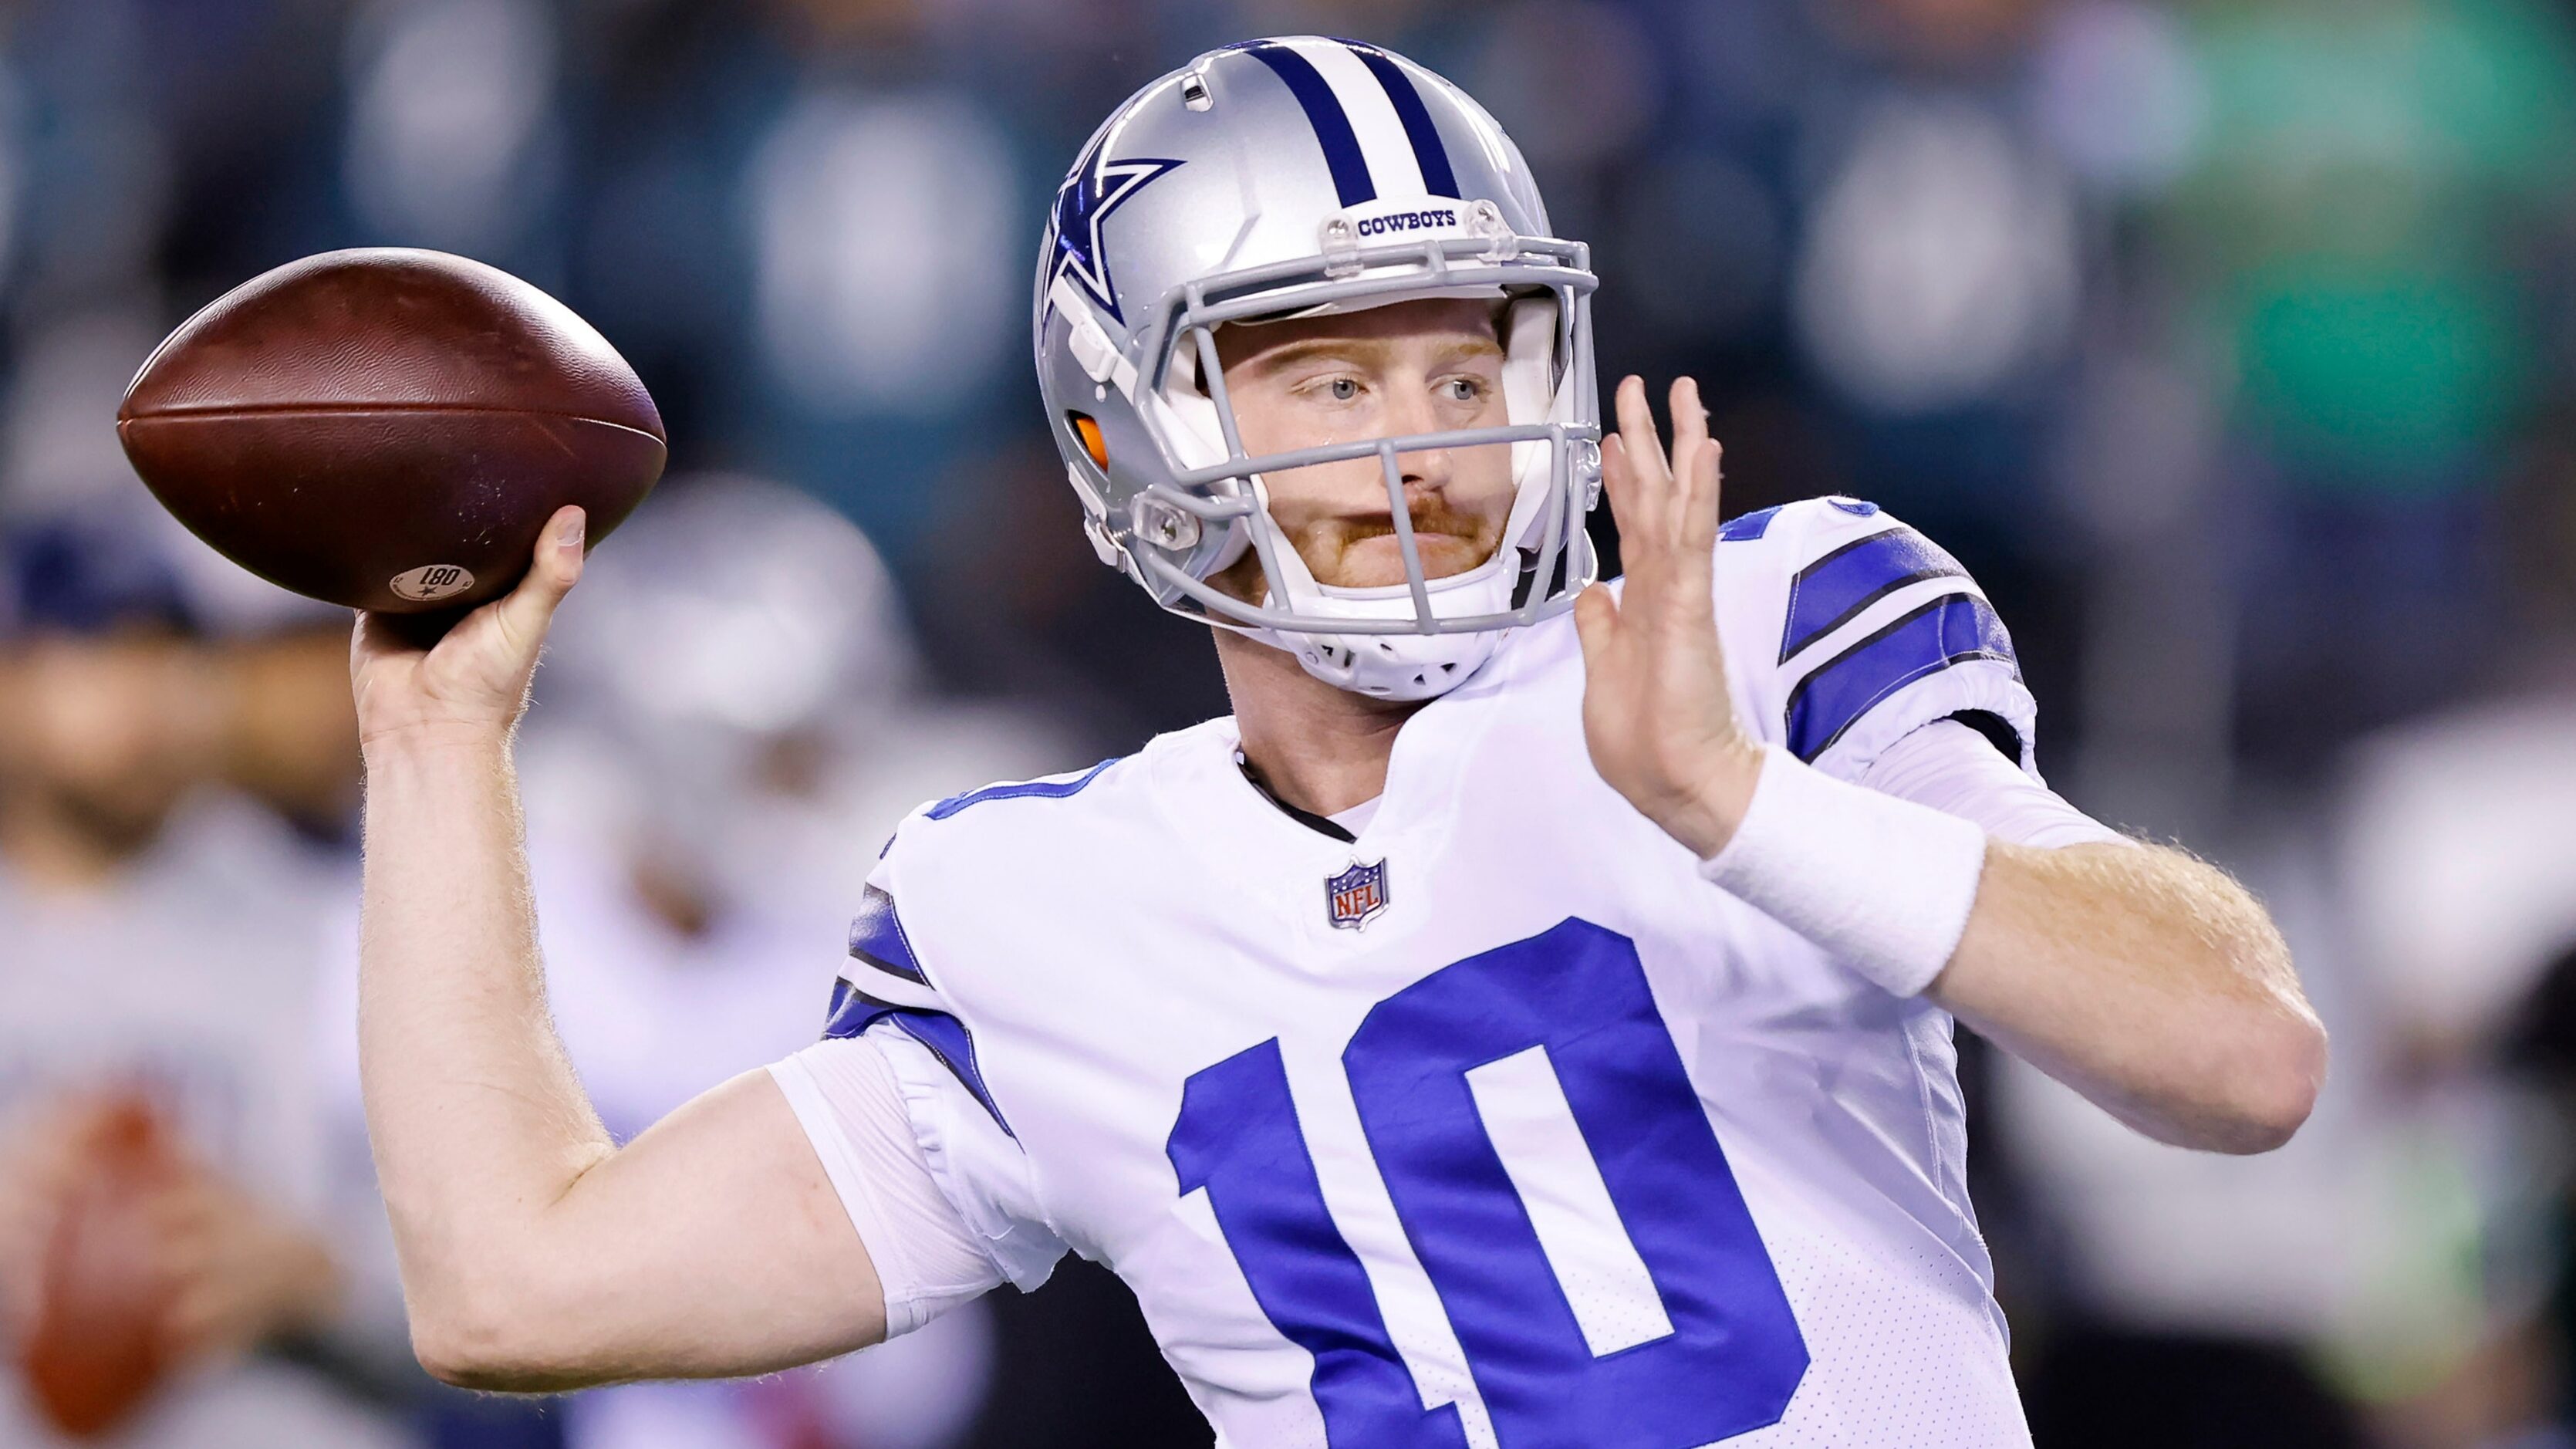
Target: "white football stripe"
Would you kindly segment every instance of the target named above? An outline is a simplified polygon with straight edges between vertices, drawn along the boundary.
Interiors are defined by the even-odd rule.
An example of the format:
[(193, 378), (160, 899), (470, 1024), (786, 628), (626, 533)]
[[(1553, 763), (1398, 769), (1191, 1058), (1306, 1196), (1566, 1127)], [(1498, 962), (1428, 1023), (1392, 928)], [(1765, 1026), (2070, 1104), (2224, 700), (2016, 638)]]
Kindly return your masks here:
[(1670, 1335), (1674, 1330), (1647, 1269), (1621, 1221), (1543, 1046), (1535, 1046), (1464, 1073), (1490, 1140), (1524, 1206), (1540, 1244), (1592, 1353), (1599, 1357)]
[(1297, 44), (1294, 48), (1313, 64), (1335, 94), (1354, 131), (1379, 198), (1428, 195), (1419, 162), (1386, 90), (1357, 54), (1344, 44), (1323, 41)]

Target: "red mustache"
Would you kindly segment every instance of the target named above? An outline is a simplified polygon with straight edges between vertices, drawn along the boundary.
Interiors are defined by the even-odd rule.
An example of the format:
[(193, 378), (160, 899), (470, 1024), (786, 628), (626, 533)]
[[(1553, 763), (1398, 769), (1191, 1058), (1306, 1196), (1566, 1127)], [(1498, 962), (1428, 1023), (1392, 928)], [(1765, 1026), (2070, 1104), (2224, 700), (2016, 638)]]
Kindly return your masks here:
[[(1416, 503), (1407, 509), (1411, 530), (1417, 535), (1438, 534), (1478, 541), (1499, 530), (1500, 521), (1457, 510), (1434, 498)], [(1392, 512), (1335, 519), (1330, 528), (1344, 546), (1392, 534), (1396, 532)]]

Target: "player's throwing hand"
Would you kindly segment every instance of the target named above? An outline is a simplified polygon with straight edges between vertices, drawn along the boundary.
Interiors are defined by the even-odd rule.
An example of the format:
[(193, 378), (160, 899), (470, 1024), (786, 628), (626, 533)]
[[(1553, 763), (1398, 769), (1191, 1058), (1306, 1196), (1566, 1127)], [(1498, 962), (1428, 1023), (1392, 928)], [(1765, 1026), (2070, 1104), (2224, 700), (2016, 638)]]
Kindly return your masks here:
[(558, 509), (541, 535), (526, 577), (508, 594), (471, 612), (432, 647), (424, 650), (401, 636), (402, 620), (362, 611), (352, 640), (351, 667), (362, 748), (371, 750), (385, 741), (450, 738), (479, 743), (504, 738), (519, 718), (553, 612), (578, 579), (582, 569), (585, 519), (581, 508)]
[(1750, 800), (1762, 757), (1760, 749), (1738, 726), (1730, 700), (1714, 611), (1712, 559), (1719, 520), (1720, 447), (1708, 434), (1706, 412), (1693, 379), (1677, 379), (1669, 394), (1675, 444), (1668, 464), (1641, 378), (1624, 378), (1616, 396), (1618, 430), (1603, 440), (1604, 482), (1619, 533), (1626, 580), (1621, 595), (1598, 583), (1579, 596), (1574, 610), (1587, 670), (1583, 715), (1590, 755), (1599, 774), (1642, 812), (1703, 858), (1722, 849)]

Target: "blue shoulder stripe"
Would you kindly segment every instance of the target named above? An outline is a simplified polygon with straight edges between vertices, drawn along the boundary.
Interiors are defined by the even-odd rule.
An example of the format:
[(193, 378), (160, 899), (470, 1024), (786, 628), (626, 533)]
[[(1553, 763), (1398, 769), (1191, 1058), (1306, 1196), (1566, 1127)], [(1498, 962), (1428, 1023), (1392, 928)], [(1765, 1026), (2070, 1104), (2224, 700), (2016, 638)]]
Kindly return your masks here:
[(982, 1079), (971, 1034), (954, 1016), (946, 1013), (904, 1007), (869, 996), (844, 981), (836, 982), (824, 1039), (855, 1039), (879, 1020), (892, 1020), (897, 1027), (916, 1040), (955, 1075), (1006, 1134), (1017, 1140)]
[(867, 886), (859, 913), (853, 920), (849, 931), (848, 954), (853, 958), (888, 973), (924, 985), (929, 984), (903, 930), (891, 895), (878, 887)]
[(1898, 588), (1928, 578), (1966, 575), (1955, 559), (1916, 531), (1901, 526), (1844, 544), (1811, 562), (1794, 577), (1789, 590), (1788, 616), (1778, 661), (1784, 663), (1805, 646), (1853, 619), (1865, 608)]
[(1881, 701), (1917, 679), (1964, 661), (1989, 658), (2017, 666), (2007, 631), (1986, 601), (1973, 595), (1955, 594), (1936, 599), (1904, 615), (1809, 672), (1792, 691), (1786, 706), (1787, 743), (1797, 758), (1811, 763)]
[(1081, 791), (1110, 766), (1123, 757), (1113, 757), (1097, 764), (1075, 779), (999, 784), (967, 792), (941, 800), (928, 809), (927, 818), (936, 821), (945, 820), (970, 807), (987, 801), (1014, 798), (1067, 798)]
[(1775, 505), (1743, 514), (1722, 524), (1718, 536), (1723, 541), (1748, 541), (1762, 538), (1773, 520), (1781, 512), (1781, 506)]

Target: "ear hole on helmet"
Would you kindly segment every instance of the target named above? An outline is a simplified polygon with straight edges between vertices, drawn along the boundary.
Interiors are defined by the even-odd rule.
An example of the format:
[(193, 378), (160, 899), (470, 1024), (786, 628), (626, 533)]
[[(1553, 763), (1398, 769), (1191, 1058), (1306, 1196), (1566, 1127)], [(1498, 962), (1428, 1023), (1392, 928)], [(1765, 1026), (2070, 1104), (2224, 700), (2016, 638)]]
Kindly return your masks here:
[(1089, 415), (1076, 411), (1068, 411), (1067, 418), (1091, 460), (1105, 472), (1109, 466), (1104, 436), (1096, 420)]

